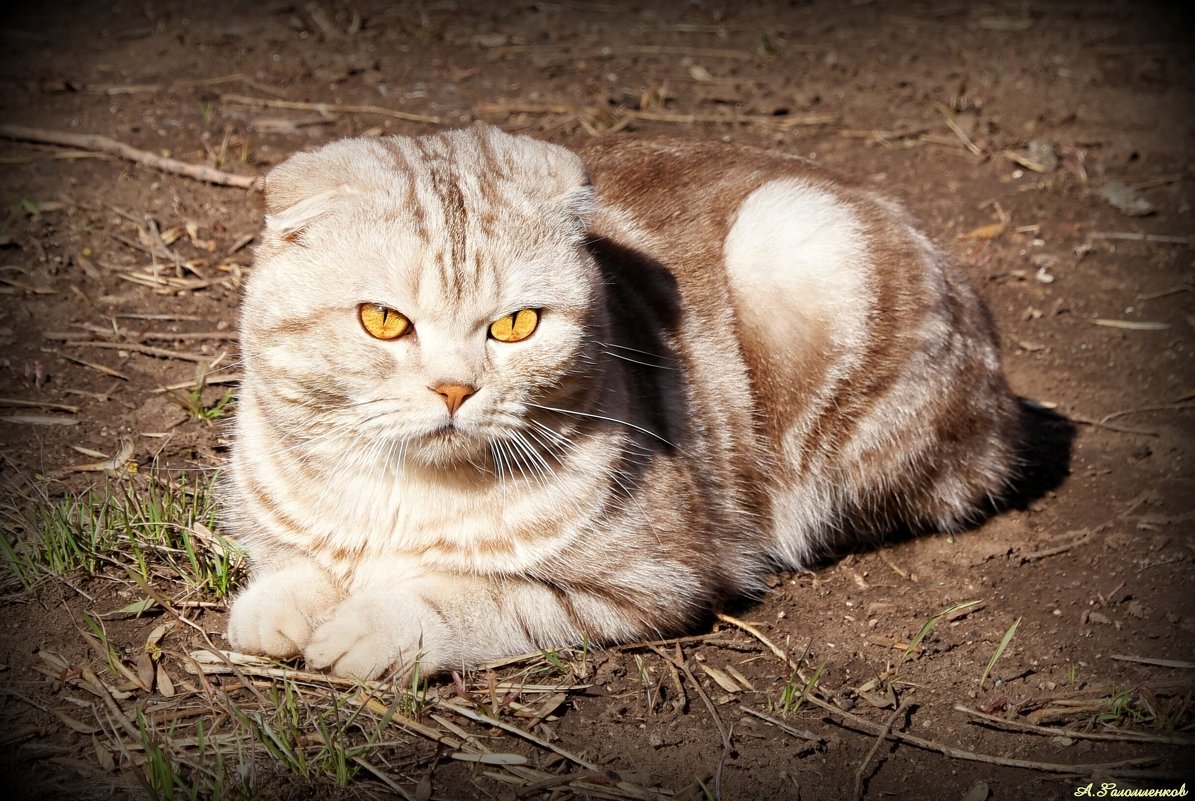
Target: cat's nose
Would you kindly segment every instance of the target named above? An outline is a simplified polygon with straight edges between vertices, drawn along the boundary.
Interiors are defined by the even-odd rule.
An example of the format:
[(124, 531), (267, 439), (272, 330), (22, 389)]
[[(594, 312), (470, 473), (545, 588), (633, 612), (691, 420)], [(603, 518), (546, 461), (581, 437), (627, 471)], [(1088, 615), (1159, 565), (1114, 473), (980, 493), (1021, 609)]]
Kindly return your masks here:
[(477, 387), (468, 384), (448, 383), (441, 383), (428, 387), (441, 396), (451, 415), (454, 415), (467, 398), (477, 392)]

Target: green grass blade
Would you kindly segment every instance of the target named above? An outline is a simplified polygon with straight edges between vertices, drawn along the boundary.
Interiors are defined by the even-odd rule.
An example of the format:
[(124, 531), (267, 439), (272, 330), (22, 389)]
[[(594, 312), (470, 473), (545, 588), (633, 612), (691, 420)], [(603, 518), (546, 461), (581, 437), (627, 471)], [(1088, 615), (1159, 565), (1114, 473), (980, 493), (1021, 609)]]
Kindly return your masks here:
[(1017, 618), (1005, 633), (992, 656), (989, 660), (979, 680), (980, 688), (984, 685), (991, 671), (998, 660), (1004, 652), (1014, 636), (1022, 618)]

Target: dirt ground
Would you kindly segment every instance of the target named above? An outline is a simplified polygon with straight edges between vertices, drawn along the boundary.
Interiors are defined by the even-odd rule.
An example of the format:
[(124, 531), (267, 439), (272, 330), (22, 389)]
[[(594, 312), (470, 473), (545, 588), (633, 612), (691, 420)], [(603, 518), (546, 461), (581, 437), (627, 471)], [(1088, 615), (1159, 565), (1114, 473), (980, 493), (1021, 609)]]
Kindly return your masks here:
[[(552, 718), (535, 722), (536, 735), (604, 772), (596, 787), (512, 785), (426, 739), (403, 737), (370, 757), (399, 789), (365, 769), (345, 783), (302, 777), (253, 751), (254, 791), (264, 798), (382, 797), (400, 791), (412, 798), (720, 797), (726, 799), (1038, 799), (1075, 797), (1091, 782), (1143, 789), (1195, 786), (1195, 621), (1192, 444), (1195, 374), (1194, 128), (1189, 18), (1172, 5), (1124, 2), (687, 2), (370, 3), (340, 0), (236, 5), (124, 0), (105, 5), (51, 1), (3, 9), (0, 123), (107, 136), (150, 152), (254, 177), (294, 152), (344, 135), (419, 134), (479, 119), (560, 142), (667, 134), (776, 146), (864, 180), (907, 204), (937, 241), (969, 268), (999, 323), (1010, 384), (1034, 404), (1028, 475), (1015, 506), (963, 535), (931, 535), (831, 558), (809, 571), (780, 577), (764, 600), (733, 612), (786, 654), (782, 659), (747, 629), (721, 621), (681, 642), (588, 653)], [(0, 232), (0, 429), (5, 475), (4, 538), (12, 546), (35, 534), (19, 515), (38, 491), (51, 498), (127, 480), (127, 462), (201, 477), (222, 461), (226, 429), (189, 415), (157, 388), (193, 382), (197, 365), (212, 367), (202, 406), (214, 405), (234, 377), (237, 298), (262, 214), (260, 197), (78, 148), (3, 140)], [(127, 580), (69, 575), (25, 589), (7, 577), (0, 612), (0, 763), (17, 795), (51, 798), (150, 797), (138, 756), (103, 744), (115, 721), (166, 707), (160, 679), (150, 692), (108, 667), (83, 633), (85, 612), (102, 617), (117, 658), (134, 665), (156, 625), (174, 625), (160, 646), (176, 695), (196, 700), (195, 719), (221, 679), (187, 674), (187, 653), (223, 636), (223, 602), (189, 605), (170, 585), (157, 587), (195, 626), (178, 625), (163, 611), (138, 618), (107, 614), (138, 598)], [(470, 727), (494, 751), (524, 754), (537, 770), (568, 775), (572, 760), (493, 727)], [(815, 687), (847, 716), (792, 699), (818, 672)], [(1000, 763), (876, 737), (884, 728)], [(127, 697), (84, 692), (77, 678), (92, 672)], [(944, 615), (914, 649), (906, 648), (936, 615), (966, 601), (979, 602)], [(117, 454), (118, 476), (84, 469)], [(435, 681), (430, 692), (452, 695), (453, 682)], [(519, 666), (463, 680), (485, 683)]]

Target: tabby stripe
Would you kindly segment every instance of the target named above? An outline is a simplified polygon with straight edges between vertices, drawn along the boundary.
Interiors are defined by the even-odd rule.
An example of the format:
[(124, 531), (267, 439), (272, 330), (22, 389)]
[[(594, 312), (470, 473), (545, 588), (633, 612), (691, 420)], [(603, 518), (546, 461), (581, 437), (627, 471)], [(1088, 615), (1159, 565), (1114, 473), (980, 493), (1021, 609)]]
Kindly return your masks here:
[(299, 535), (308, 533), (305, 527), (281, 509), (279, 503), (265, 487), (250, 471), (240, 471), (250, 500), (255, 501), (260, 510), (264, 512), (289, 533)]
[[(913, 323), (925, 324), (925, 308), (911, 298), (904, 284), (909, 277), (897, 271), (872, 268), (871, 275), (876, 279), (871, 285), (875, 295), (870, 299), (870, 325), (861, 361), (850, 374), (838, 380), (832, 393), (806, 437), (803, 453), (837, 454), (856, 431), (860, 423), (889, 393), (909, 367), (909, 359), (914, 349), (913, 343), (899, 335), (902, 330), (915, 330)], [(868, 221), (868, 251), (874, 261), (890, 259), (893, 265), (922, 264), (921, 254), (900, 252), (877, 235), (874, 221)], [(802, 460), (801, 473), (807, 476), (814, 464), (814, 459)], [(921, 319), (910, 319), (917, 313)]]

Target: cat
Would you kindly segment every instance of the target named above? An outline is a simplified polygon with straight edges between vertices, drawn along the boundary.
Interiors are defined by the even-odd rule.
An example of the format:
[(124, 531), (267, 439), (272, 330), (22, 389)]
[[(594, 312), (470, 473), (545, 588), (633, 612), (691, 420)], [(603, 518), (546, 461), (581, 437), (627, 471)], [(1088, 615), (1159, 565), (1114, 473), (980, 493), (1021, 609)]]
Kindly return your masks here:
[(990, 510), (1017, 474), (1018, 402), (1005, 382), (990, 318), (967, 277), (933, 246), (898, 205), (792, 155), (724, 144), (611, 138), (576, 150), (480, 125), (428, 136), (348, 139), (290, 157), (265, 178), (266, 222), (243, 298), (240, 337), (244, 365), (226, 493), (228, 531), (248, 550), (255, 574), (230, 607), (229, 645), (357, 678), (467, 668), (493, 658), (585, 641), (600, 644), (671, 635), (690, 629), (732, 598), (758, 595), (776, 567), (795, 568), (828, 551), (896, 529), (956, 529)]

